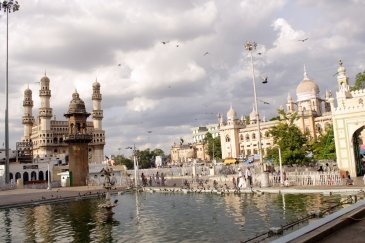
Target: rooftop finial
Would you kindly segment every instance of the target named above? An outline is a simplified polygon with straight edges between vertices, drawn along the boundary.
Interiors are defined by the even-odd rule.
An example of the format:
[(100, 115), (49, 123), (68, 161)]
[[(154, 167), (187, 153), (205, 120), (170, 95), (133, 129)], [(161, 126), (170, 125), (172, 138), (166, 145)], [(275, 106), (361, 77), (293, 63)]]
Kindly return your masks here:
[(309, 80), (307, 73), (306, 66), (304, 63), (304, 78), (305, 80)]
[(44, 74), (46, 76), (47, 76), (46, 72), (46, 68)]

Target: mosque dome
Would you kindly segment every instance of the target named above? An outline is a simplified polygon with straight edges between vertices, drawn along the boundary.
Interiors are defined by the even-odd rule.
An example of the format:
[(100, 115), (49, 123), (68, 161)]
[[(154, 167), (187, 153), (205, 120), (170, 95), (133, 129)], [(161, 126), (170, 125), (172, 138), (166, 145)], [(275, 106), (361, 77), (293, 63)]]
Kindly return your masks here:
[(320, 92), (319, 87), (315, 81), (310, 79), (307, 74), (305, 69), (304, 74), (304, 78), (299, 84), (297, 87), (296, 92), (298, 99), (299, 100), (303, 100), (309, 98), (317, 97), (319, 93)]
[(96, 79), (94, 83), (93, 82), (93, 87), (97, 88), (100, 87), (100, 84)]
[(232, 107), (231, 105), (229, 112), (228, 110), (227, 115), (227, 119), (231, 119), (232, 120), (236, 119), (237, 114), (233, 108)]
[(40, 84), (46, 84), (44, 83), (49, 84), (50, 80), (46, 75), (45, 76), (41, 78), (40, 82), (42, 83)]
[(27, 96), (31, 96), (32, 95), (32, 91), (33, 90), (29, 89), (29, 86), (26, 90), (25, 88), (24, 95)]
[(78, 113), (87, 113), (86, 110), (84, 101), (80, 98), (78, 93), (76, 90), (72, 95), (72, 100), (70, 102), (68, 112), (69, 114)]

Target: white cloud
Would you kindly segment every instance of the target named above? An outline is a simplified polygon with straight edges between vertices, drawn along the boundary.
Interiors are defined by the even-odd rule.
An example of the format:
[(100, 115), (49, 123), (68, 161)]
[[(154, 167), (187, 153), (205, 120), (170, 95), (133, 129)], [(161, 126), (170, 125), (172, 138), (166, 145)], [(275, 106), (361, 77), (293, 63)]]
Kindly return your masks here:
[(137, 97), (132, 100), (127, 102), (127, 108), (131, 111), (141, 112), (144, 111), (148, 110), (152, 110), (157, 106), (159, 102), (158, 101), (145, 98), (141, 97)]

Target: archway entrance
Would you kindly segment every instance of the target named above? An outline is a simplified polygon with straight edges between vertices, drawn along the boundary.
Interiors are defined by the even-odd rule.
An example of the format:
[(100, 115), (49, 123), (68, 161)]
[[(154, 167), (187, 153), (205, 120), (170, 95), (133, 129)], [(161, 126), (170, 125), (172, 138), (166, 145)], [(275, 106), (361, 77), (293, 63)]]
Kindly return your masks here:
[(44, 179), (44, 175), (43, 171), (39, 171), (39, 180), (43, 181)]
[(355, 161), (356, 173), (357, 176), (361, 176), (365, 174), (365, 140), (363, 136), (362, 137), (362, 133), (364, 130), (365, 126), (362, 126), (354, 132), (353, 136), (352, 136), (354, 156)]
[(23, 175), (23, 180), (24, 184), (29, 181), (29, 176), (28, 172), (24, 172)]
[(338, 167), (343, 173), (348, 171), (352, 178), (364, 174), (360, 153), (360, 146), (363, 142), (359, 137), (365, 126), (365, 108), (364, 104), (365, 96), (365, 89), (359, 90), (351, 91), (345, 67), (341, 61), (338, 69), (337, 76), (338, 89), (336, 93), (336, 99), (329, 95), (328, 100), (330, 104), (331, 108), (332, 117), (336, 149), (336, 158)]

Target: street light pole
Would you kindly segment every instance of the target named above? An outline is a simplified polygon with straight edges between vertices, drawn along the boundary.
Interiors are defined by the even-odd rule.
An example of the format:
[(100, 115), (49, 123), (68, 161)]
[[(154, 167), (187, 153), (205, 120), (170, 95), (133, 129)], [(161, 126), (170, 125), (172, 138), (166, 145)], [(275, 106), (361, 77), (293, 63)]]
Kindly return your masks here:
[(283, 185), (283, 177), (282, 164), (282, 160), (281, 149), (279, 145), (278, 147), (279, 157), (279, 161), (280, 177), (280, 184)]
[(51, 158), (49, 158), (48, 163), (48, 169), (47, 173), (48, 173), (47, 177), (48, 181), (47, 179), (48, 185), (47, 190), (51, 190), (51, 181), (50, 174), (51, 176), (50, 169), (50, 162)]
[(261, 138), (260, 119), (259, 115), (257, 99), (256, 90), (255, 77), (255, 73), (253, 59), (252, 51), (255, 51), (256, 49), (257, 43), (248, 41), (249, 42), (246, 42), (244, 46), (246, 50), (248, 50), (250, 54), (251, 65), (252, 75), (253, 88), (254, 94), (254, 101), (256, 114), (256, 118), (258, 134), (258, 151), (260, 160), (260, 164), (263, 165), (262, 149)]
[(9, 13), (18, 11), (20, 6), (19, 5), (17, 1), (9, 0), (10, 1), (5, 1), (1, 2), (0, 0), (0, 11), (2, 7), (5, 13), (6, 11), (6, 79), (5, 90), (6, 94), (5, 121), (5, 155), (6, 159), (5, 164), (5, 184), (9, 184), (10, 180), (9, 175), (9, 124), (8, 103), (8, 52), (8, 15)]

